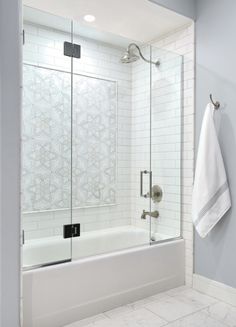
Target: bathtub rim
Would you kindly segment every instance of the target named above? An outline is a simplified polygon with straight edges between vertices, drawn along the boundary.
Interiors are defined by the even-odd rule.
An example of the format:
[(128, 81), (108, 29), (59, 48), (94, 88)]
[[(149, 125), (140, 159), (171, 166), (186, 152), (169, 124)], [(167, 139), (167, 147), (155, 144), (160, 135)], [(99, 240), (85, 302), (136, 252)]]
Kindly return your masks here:
[(181, 236), (177, 236), (179, 237), (175, 237), (163, 240), (155, 241), (151, 241), (145, 244), (130, 247), (123, 249), (116, 250), (109, 252), (98, 254), (93, 255), (77, 259), (69, 258), (70, 259), (61, 260), (53, 262), (46, 263), (34, 265), (26, 267), (21, 266), (23, 267), (21, 269), (23, 273), (28, 273), (32, 271), (32, 270), (36, 270), (44, 268), (45, 269), (52, 269), (52, 267), (56, 267), (57, 266), (61, 267), (69, 263), (73, 264), (78, 263), (76, 264), (83, 263), (89, 261), (97, 260), (108, 257), (121, 255), (128, 252), (135, 252), (146, 249), (148, 247), (162, 245), (178, 241), (184, 241), (184, 238)]

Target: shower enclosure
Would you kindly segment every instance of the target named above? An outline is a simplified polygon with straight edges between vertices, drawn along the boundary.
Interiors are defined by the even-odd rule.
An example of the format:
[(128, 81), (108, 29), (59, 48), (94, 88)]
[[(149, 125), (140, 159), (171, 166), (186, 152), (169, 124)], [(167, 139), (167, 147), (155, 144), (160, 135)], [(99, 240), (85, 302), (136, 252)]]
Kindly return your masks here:
[(181, 147), (182, 69), (182, 56), (163, 50), (149, 44), (142, 45), (139, 41), (81, 26), (75, 22), (30, 8), (24, 7), (23, 98), (22, 123), (22, 203), (23, 267), (27, 269), (59, 263), (134, 247), (181, 238)]

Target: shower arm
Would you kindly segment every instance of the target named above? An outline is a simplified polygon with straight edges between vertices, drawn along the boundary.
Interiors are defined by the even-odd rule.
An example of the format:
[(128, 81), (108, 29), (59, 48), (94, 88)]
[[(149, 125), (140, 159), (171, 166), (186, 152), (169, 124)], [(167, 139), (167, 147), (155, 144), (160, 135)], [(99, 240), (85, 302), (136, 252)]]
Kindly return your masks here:
[(138, 51), (140, 56), (145, 62), (153, 64), (157, 66), (161, 65), (160, 64), (160, 61), (159, 60), (155, 62), (147, 59), (144, 57), (139, 46), (137, 44), (133, 43), (129, 44), (127, 51), (128, 49), (128, 53), (131, 49), (131, 47), (135, 47)]

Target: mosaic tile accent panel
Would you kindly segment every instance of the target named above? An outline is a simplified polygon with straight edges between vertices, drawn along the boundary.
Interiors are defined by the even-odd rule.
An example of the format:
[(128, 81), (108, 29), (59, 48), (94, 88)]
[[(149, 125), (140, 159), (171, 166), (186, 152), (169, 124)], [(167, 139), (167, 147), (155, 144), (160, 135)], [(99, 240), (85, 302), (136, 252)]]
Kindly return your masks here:
[[(24, 70), (23, 123), (22, 132), (22, 211), (26, 212), (69, 208), (71, 204), (71, 98), (71, 77), (68, 73), (25, 65)], [(74, 74), (73, 146), (73, 207), (80, 207), (110, 204), (115, 203), (116, 165), (116, 83)]]
[(88, 77), (80, 75), (74, 75), (73, 84), (73, 193), (73, 207), (90, 206), (113, 204), (116, 202), (116, 169), (117, 123), (117, 88), (116, 82), (102, 79)]
[(22, 132), (22, 208), (23, 212), (55, 209), (58, 208), (68, 208), (70, 205), (71, 193), (71, 88), (71, 79), (70, 74), (48, 69), (30, 66), (25, 65), (23, 73), (23, 117)]

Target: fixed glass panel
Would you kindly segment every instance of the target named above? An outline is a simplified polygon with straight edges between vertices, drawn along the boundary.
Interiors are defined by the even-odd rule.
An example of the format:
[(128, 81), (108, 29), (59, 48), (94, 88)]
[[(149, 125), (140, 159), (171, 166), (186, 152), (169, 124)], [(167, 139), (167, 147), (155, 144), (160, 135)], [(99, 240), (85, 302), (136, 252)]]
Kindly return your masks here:
[[(136, 62), (124, 63), (120, 62), (124, 56), (131, 41), (121, 37), (101, 32), (96, 32), (91, 28), (81, 29), (80, 25), (73, 22), (73, 42), (81, 46), (81, 59), (73, 58), (73, 133), (72, 174), (73, 178), (72, 199), (72, 217), (73, 223), (80, 223), (81, 233), (80, 238), (72, 238), (72, 256), (75, 259), (105, 253), (150, 243), (150, 219), (148, 215), (141, 220), (143, 210), (150, 212), (150, 199), (140, 196), (140, 172), (145, 170), (150, 171), (150, 64), (138, 58)], [(143, 192), (148, 193), (149, 189), (149, 174), (143, 174)], [(145, 56), (150, 60), (150, 48), (145, 46), (142, 50)], [(134, 52), (138, 55), (138, 50), (134, 47)]]
[(22, 136), (22, 175), (21, 179), (22, 189), (22, 225), (24, 241), (23, 248), (23, 267), (28, 267), (55, 263), (71, 259), (71, 239), (63, 239), (63, 226), (71, 223), (71, 153), (72, 149), (71, 142), (71, 58), (64, 56), (63, 49), (64, 41), (71, 41), (71, 21), (60, 18), (24, 6), (24, 23), (25, 43), (23, 49), (24, 53), (23, 74)]
[(151, 207), (153, 212), (156, 210), (160, 213), (158, 219), (152, 221), (151, 229), (153, 241), (162, 241), (181, 236), (181, 154), (182, 110), (182, 56), (153, 46), (152, 49), (152, 61), (159, 57), (160, 63), (158, 69), (152, 66), (151, 97), (151, 119), (152, 123), (151, 132), (151, 159), (152, 181), (152, 196)]

